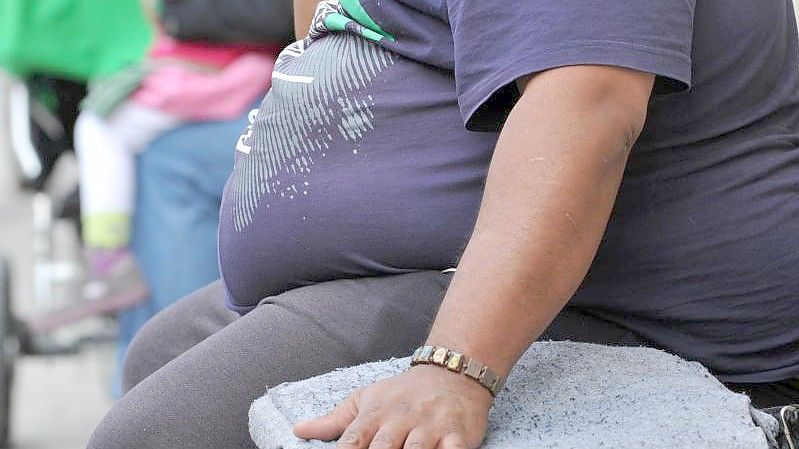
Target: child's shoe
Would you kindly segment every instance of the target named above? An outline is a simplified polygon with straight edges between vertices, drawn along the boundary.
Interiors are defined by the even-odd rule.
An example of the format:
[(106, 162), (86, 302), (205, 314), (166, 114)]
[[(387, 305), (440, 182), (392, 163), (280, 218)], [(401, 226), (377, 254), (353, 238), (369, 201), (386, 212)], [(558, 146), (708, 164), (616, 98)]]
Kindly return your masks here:
[(127, 248), (111, 249), (92, 249), (87, 250), (89, 273), (81, 291), (81, 298), (74, 303), (60, 309), (34, 316), (24, 320), (29, 330), (34, 334), (45, 333), (67, 324), (86, 318), (99, 315), (114, 313), (131, 308), (147, 300), (149, 296), (149, 290), (140, 272), (132, 254)]

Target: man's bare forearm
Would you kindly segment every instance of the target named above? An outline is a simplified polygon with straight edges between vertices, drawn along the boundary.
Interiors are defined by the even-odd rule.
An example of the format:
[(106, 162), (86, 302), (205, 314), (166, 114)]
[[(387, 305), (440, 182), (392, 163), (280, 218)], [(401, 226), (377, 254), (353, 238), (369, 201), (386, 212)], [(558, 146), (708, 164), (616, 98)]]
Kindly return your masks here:
[(301, 39), (307, 36), (313, 17), (316, 7), (320, 0), (294, 0), (294, 26), (296, 39)]
[(643, 124), (654, 77), (650, 75), (620, 68), (584, 66), (550, 70), (531, 79), (505, 125), (496, 148), (487, 179), (484, 196), (475, 229), (463, 255), (428, 339), (429, 343), (456, 349), (479, 359), (502, 374), (507, 374), (520, 355), (543, 331), (571, 297), (585, 276), (603, 235), (621, 180), (629, 151)]

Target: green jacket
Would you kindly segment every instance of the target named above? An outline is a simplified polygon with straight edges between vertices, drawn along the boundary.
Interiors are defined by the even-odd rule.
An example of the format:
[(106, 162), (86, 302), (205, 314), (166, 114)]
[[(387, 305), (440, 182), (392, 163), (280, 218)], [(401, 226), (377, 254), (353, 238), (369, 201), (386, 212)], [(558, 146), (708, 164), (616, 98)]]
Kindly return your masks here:
[(0, 0), (0, 67), (12, 73), (23, 77), (31, 73), (43, 73), (81, 80), (114, 73), (126, 65), (140, 61), (152, 38), (152, 31), (141, 10), (138, 0)]

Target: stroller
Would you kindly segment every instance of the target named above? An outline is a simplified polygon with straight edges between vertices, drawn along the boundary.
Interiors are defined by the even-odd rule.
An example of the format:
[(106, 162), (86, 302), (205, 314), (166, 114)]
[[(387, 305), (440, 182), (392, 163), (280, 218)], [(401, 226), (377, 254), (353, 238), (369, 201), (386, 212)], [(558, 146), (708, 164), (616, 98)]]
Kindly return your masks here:
[[(59, 159), (68, 159), (72, 149), (72, 130), (77, 114), (77, 105), (86, 93), (85, 83), (40, 75), (35, 75), (24, 81), (11, 77), (6, 90), (0, 81), (0, 106), (9, 108), (0, 117), (6, 117), (10, 148), (16, 167), (18, 186), (30, 194), (32, 205), (33, 294), (32, 305), (35, 312), (22, 317), (14, 310), (11, 293), (11, 264), (0, 253), (0, 447), (6, 447), (9, 437), (10, 400), (15, 359), (22, 356), (43, 356), (76, 354), (88, 345), (113, 342), (116, 338), (116, 321), (113, 313), (123, 308), (112, 301), (92, 304), (87, 301), (75, 301), (76, 293), (83, 280), (83, 259), (74, 251), (66, 255), (57, 247), (66, 243), (77, 248), (80, 232), (78, 184), (76, 179), (60, 179), (58, 189), (50, 188), (59, 176)], [(95, 323), (88, 331), (72, 332), (68, 338), (58, 334), (61, 329), (90, 317)], [(56, 100), (55, 107), (42, 105), (42, 96)], [(65, 226), (72, 232), (63, 233)]]
[[(72, 147), (72, 129), (76, 118), (78, 102), (86, 95), (86, 79), (113, 72), (137, 60), (149, 44), (151, 29), (142, 13), (138, 0), (121, 0), (113, 2), (87, 2), (72, 0), (33, 2), (26, 0), (3, 0), (0, 4), (0, 16), (6, 26), (0, 27), (0, 66), (0, 109), (2, 123), (15, 164), (18, 184), (30, 199), (32, 216), (33, 284), (22, 286), (31, 293), (22, 304), (37, 311), (25, 319), (13, 311), (10, 284), (13, 267), (0, 253), (0, 447), (6, 446), (8, 438), (10, 394), (16, 357), (75, 353), (88, 343), (113, 341), (116, 337), (115, 319), (110, 315), (114, 308), (80, 307), (60, 308), (75, 301), (77, 286), (82, 284), (83, 262), (77, 251), (80, 222), (77, 179), (70, 179), (58, 166), (67, 166)], [(90, 333), (63, 338), (79, 326), (63, 327), (91, 316)], [(63, 251), (70, 243), (73, 251)], [(2, 76), (6, 71), (17, 76)]]

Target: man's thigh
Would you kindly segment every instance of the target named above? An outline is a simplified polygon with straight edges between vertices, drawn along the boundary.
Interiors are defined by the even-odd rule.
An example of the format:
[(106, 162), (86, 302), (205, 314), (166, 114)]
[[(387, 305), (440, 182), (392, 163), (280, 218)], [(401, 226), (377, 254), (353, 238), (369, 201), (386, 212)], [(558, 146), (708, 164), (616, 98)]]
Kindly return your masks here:
[[(108, 449), (125, 448), (253, 448), (247, 426), (247, 412), (251, 401), (264, 393), (266, 386), (302, 379), (341, 367), (394, 356), (406, 356), (424, 340), (451, 275), (430, 271), (396, 276), (333, 281), (296, 289), (264, 300), (256, 309), (225, 327), (179, 355), (132, 388), (116, 405), (97, 429), (88, 447)], [(167, 346), (170, 331), (161, 329)], [(174, 324), (173, 320), (163, 320), (162, 327)]]
[(565, 307), (539, 338), (539, 340), (569, 341), (600, 344), (614, 346), (656, 346), (627, 328), (595, 315), (589, 311), (571, 307)]
[(132, 340), (124, 362), (122, 377), (122, 392), (126, 393), (141, 381), (169, 362), (237, 319), (239, 315), (225, 308), (223, 298), (223, 288), (220, 281), (216, 281), (183, 298), (157, 314), (142, 327)]

